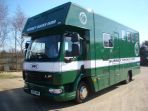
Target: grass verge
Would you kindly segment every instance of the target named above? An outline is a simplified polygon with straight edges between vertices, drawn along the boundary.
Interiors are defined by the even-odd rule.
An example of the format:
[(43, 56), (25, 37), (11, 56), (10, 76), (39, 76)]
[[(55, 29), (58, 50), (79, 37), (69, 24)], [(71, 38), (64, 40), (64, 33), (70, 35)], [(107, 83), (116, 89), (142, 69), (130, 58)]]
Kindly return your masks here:
[(13, 72), (14, 73), (8, 72), (0, 72), (0, 79), (10, 79), (17, 78), (21, 78), (23, 76), (21, 74), (17, 74)]

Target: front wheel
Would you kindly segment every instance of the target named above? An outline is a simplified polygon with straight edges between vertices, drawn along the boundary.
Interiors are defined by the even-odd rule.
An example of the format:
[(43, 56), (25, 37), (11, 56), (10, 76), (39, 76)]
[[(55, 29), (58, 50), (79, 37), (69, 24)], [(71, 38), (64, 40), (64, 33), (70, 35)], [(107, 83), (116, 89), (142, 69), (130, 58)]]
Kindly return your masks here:
[(88, 85), (84, 82), (80, 82), (77, 88), (76, 95), (76, 101), (75, 99), (76, 103), (80, 103), (78, 104), (85, 102), (87, 99), (89, 94), (89, 90)]

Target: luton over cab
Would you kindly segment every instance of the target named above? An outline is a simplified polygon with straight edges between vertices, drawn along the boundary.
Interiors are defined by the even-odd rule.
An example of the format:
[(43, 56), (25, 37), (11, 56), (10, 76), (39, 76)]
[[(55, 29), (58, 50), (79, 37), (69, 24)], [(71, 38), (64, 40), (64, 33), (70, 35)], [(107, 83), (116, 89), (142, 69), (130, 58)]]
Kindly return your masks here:
[(86, 101), (91, 92), (96, 92), (113, 85), (118, 83), (122, 81), (126, 83), (130, 82), (132, 79), (132, 77), (140, 72), (139, 43), (139, 33), (134, 30), (114, 21), (99, 15), (70, 2), (47, 11), (33, 17), (29, 18), (26, 24), (22, 33), (25, 36), (31, 37), (30, 43), (26, 42), (26, 49), (25, 58), (23, 66), (23, 78), (25, 82), (24, 91), (32, 95), (39, 96), (47, 97), (56, 101), (62, 101), (75, 100), (78, 104)]

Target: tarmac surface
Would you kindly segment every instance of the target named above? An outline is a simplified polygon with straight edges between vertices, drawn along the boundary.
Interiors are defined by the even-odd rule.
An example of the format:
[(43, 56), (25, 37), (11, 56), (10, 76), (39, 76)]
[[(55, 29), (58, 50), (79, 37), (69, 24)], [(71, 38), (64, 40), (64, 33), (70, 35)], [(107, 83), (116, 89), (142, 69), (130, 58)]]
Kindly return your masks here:
[(103, 90), (97, 93), (90, 97), (90, 100), (82, 104), (76, 104), (72, 101), (64, 102), (56, 102), (45, 99), (32, 96), (23, 92), (23, 88), (24, 84), (22, 78), (12, 79), (0, 79), (0, 111), (148, 111), (148, 67), (141, 67), (141, 72), (140, 74), (135, 76), (133, 81), (128, 84), (122, 85), (124, 84), (118, 84), (111, 87)]

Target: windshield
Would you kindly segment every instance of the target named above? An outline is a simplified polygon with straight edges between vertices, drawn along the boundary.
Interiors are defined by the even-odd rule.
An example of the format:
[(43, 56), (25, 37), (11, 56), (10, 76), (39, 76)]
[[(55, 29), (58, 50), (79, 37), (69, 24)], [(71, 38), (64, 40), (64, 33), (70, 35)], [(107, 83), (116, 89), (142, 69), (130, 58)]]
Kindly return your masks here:
[(59, 35), (49, 35), (51, 36), (46, 36), (38, 38), (34, 40), (32, 40), (32, 43), (31, 43), (29, 48), (28, 49), (26, 56), (26, 60), (33, 59), (46, 59), (57, 58), (59, 54), (61, 42), (61, 36)]

